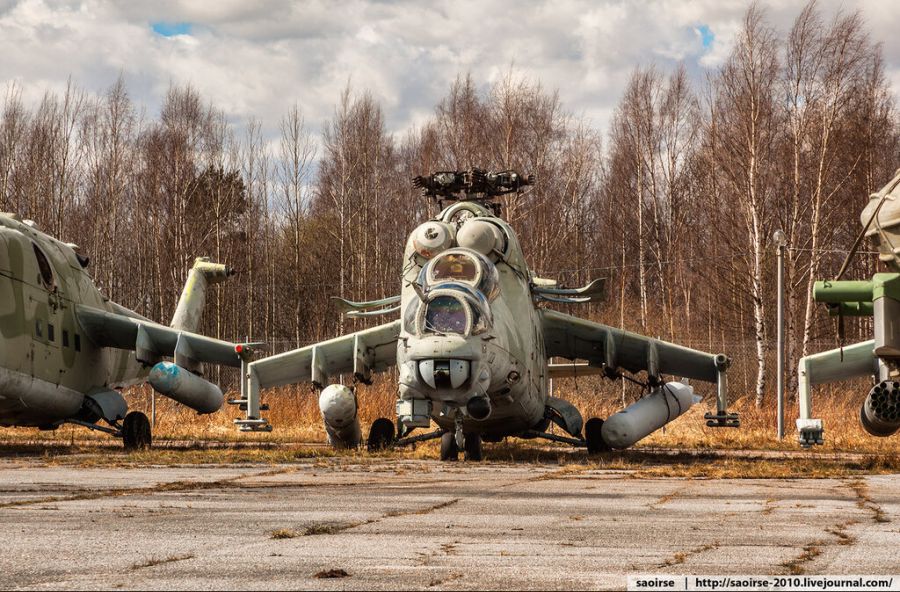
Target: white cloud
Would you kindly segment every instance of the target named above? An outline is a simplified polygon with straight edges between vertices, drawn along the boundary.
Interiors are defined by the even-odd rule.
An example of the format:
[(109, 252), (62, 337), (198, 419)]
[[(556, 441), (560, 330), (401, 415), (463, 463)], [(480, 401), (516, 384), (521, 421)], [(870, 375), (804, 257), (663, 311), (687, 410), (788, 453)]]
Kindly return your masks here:
[[(557, 88), (566, 107), (604, 128), (633, 67), (651, 61), (666, 70), (683, 60), (696, 77), (721, 63), (727, 56), (748, 3), (744, 0), (557, 1), (528, 4), (498, 0), (448, 0), (427, 5), (415, 2), (329, 2), (324, 0), (247, 2), (242, 1), (125, 3), (98, 1), (0, 0), (0, 80), (21, 82), (27, 100), (37, 100), (46, 89), (62, 89), (69, 76), (92, 92), (107, 88), (122, 70), (134, 97), (154, 114), (170, 82), (190, 83), (237, 122), (257, 116), (272, 135), (279, 119), (295, 101), (301, 105), (313, 130), (329, 117), (342, 89), (349, 79), (357, 89), (368, 89), (382, 102), (390, 130), (401, 131), (426, 118), (457, 74), (470, 71), (481, 85), (498, 79), (513, 64), (518, 73), (541, 80), (545, 87)], [(821, 6), (828, 13), (860, 7), (875, 41), (883, 42), (889, 77), (900, 94), (900, 40), (894, 34), (900, 24), (900, 2), (826, 0)], [(766, 4), (771, 22), (785, 31), (801, 7), (789, 0), (772, 0)], [(191, 24), (190, 34), (164, 37), (152, 31), (152, 23)], [(706, 48), (696, 30), (704, 24), (715, 37)]]

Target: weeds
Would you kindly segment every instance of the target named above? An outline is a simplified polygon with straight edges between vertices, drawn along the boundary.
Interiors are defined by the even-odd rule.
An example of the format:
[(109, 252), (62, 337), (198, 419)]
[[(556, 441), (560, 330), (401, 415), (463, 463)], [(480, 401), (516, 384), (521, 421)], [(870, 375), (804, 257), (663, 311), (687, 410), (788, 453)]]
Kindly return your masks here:
[(794, 575), (801, 575), (806, 573), (806, 564), (812, 561), (822, 553), (822, 542), (815, 542), (804, 546), (803, 551), (799, 556), (789, 561), (782, 563), (781, 566), (787, 568), (789, 574)]
[(142, 563), (138, 563), (131, 566), (131, 570), (136, 570), (155, 566), (170, 563), (188, 560), (195, 558), (195, 554), (186, 554), (182, 555), (175, 555), (164, 558), (152, 558)]
[(272, 539), (278, 540), (291, 539), (301, 535), (295, 530), (287, 528), (281, 528), (272, 531), (270, 535)]
[(343, 569), (339, 568), (331, 568), (333, 569), (324, 570), (317, 572), (313, 577), (320, 579), (326, 579), (343, 578), (348, 577), (351, 575)]
[[(188, 441), (200, 445), (219, 442), (240, 443), (268, 446), (290, 443), (325, 443), (325, 435), (316, 398), (305, 385), (266, 390), (263, 397), (272, 409), (264, 414), (276, 429), (269, 433), (246, 433), (237, 431), (231, 420), (240, 416), (239, 409), (229, 407), (216, 414), (202, 416), (164, 397), (157, 396), (157, 424), (155, 430), (158, 447), (162, 439)], [(775, 435), (776, 413), (773, 404), (757, 409), (751, 396), (732, 402), (731, 410), (740, 413), (741, 429), (719, 429), (706, 427), (703, 413), (714, 408), (714, 401), (709, 397), (707, 401), (695, 406), (681, 418), (639, 443), (639, 447), (661, 447), (691, 450), (738, 449), (797, 450), (795, 435), (790, 431), (782, 442)], [(832, 394), (816, 393), (815, 416), (823, 419), (826, 431), (826, 442), (820, 451), (861, 452), (880, 454), (897, 454), (900, 450), (900, 438), (876, 438), (866, 434), (859, 424), (859, 408), (868, 389), (851, 388), (847, 390), (834, 390)], [(111, 443), (115, 441), (105, 435), (66, 425), (53, 432), (44, 432), (30, 428), (0, 428), (0, 441), (12, 445), (19, 443), (32, 443), (50, 447), (51, 457), (71, 442)], [(359, 389), (359, 414), (364, 427), (378, 417), (392, 417), (397, 388), (388, 375), (381, 375), (373, 385)], [(597, 396), (593, 389), (585, 389), (581, 380), (577, 391), (568, 381), (560, 380), (554, 393), (571, 401), (586, 417), (607, 417), (621, 408), (621, 401)], [(131, 408), (149, 414), (150, 391), (146, 386), (129, 390), (127, 397)], [(797, 414), (796, 404), (787, 404), (786, 411), (789, 427)], [(507, 449), (489, 445), (492, 458), (499, 459)], [(431, 443), (417, 447), (428, 455), (435, 453), (437, 445)], [(332, 453), (327, 448), (320, 451), (310, 448), (303, 454), (325, 456)], [(239, 452), (233, 450), (220, 455), (227, 457), (240, 457)], [(521, 451), (507, 460), (523, 460)], [(203, 450), (207, 454), (215, 455), (217, 451)]]

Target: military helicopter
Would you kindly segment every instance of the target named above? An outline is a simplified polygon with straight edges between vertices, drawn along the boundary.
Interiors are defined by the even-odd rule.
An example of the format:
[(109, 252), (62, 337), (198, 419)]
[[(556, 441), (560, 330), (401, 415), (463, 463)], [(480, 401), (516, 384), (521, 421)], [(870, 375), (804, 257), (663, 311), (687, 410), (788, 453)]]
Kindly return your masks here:
[(28, 426), (51, 430), (68, 423), (100, 431), (122, 439), (126, 449), (147, 448), (152, 443), (151, 425), (145, 414), (137, 411), (127, 412), (127, 403), (117, 389), (147, 381), (156, 391), (203, 414), (216, 411), (224, 404), (221, 389), (201, 377), (204, 362), (237, 367), (252, 354), (252, 347), (218, 340), (197, 334), (208, 286), (225, 280), (233, 272), (225, 266), (199, 257), (192, 267), (170, 327), (162, 326), (105, 298), (86, 271), (90, 260), (77, 252), (75, 246), (60, 241), (38, 230), (34, 223), (10, 214), (0, 214), (0, 426)]
[[(867, 376), (872, 379), (872, 385), (860, 408), (860, 424), (868, 434), (878, 437), (889, 437), (900, 430), (900, 294), (900, 213), (900, 168), (892, 179), (877, 192), (873, 193), (860, 216), (862, 228), (836, 279), (814, 282), (813, 299), (825, 304), (831, 315), (838, 317), (839, 336), (842, 341), (843, 317), (872, 317), (873, 339), (806, 356), (800, 359), (798, 366), (798, 386), (799, 416), (796, 422), (799, 444), (806, 449), (824, 443), (824, 428), (822, 419), (813, 417), (812, 386)], [(889, 272), (877, 273), (869, 280), (840, 280), (865, 237), (877, 251), (879, 260)]]
[[(562, 288), (554, 281), (537, 277), (528, 268), (515, 232), (502, 217), (498, 196), (520, 192), (535, 181), (514, 171), (491, 172), (475, 169), (466, 171), (446, 171), (415, 178), (414, 183), (443, 208), (438, 216), (413, 230), (406, 243), (399, 295), (367, 302), (338, 301), (351, 318), (395, 314), (400, 318), (384, 324), (247, 364), (240, 402), (248, 410), (245, 418), (234, 420), (241, 430), (269, 430), (273, 427), (260, 414), (260, 389), (308, 381), (320, 390), (319, 403), (329, 441), (334, 447), (357, 447), (361, 441), (356, 384), (369, 384), (373, 373), (397, 366), (399, 377), (396, 426), (387, 418), (378, 418), (370, 428), (366, 444), (370, 450), (441, 438), (441, 460), (456, 460), (462, 450), (468, 460), (479, 460), (483, 457), (482, 441), (497, 442), (507, 437), (544, 438), (587, 448), (591, 452), (628, 447), (688, 410), (699, 399), (687, 383), (665, 382), (663, 374), (717, 383), (717, 414), (706, 414), (709, 426), (737, 426), (740, 420), (726, 408), (726, 370), (730, 361), (724, 354), (709, 354), (543, 308), (542, 303), (587, 303), (600, 298), (604, 282), (598, 279), (581, 288)], [(550, 394), (548, 382), (553, 378), (599, 374), (612, 379), (635, 379), (629, 374), (644, 371), (649, 394), (605, 421), (595, 417), (586, 422), (573, 404)], [(328, 384), (339, 374), (353, 376), (352, 385)], [(438, 429), (414, 436), (413, 430), (429, 427), (433, 421)], [(550, 358), (567, 358), (574, 363), (550, 364)], [(560, 427), (567, 435), (548, 432), (551, 423)]]

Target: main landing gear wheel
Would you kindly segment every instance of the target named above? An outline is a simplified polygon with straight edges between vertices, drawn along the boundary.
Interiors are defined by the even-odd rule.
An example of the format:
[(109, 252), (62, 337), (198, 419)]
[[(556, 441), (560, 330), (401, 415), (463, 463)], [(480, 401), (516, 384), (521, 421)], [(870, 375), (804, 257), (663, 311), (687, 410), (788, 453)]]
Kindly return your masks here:
[(385, 418), (378, 418), (373, 423), (369, 432), (367, 443), (367, 448), (369, 452), (374, 452), (386, 449), (393, 443), (395, 435), (395, 428), (393, 422)]
[(456, 440), (455, 433), (447, 430), (441, 437), (440, 461), (458, 461), (459, 449)]
[(604, 421), (599, 418), (591, 418), (585, 423), (584, 430), (588, 453), (593, 454), (610, 451), (611, 447), (603, 440), (601, 431)]
[(477, 434), (467, 434), (465, 437), (465, 459), (468, 461), (473, 461), (477, 462), (483, 459), (482, 437)]
[(122, 437), (125, 450), (136, 450), (147, 449), (151, 447), (152, 441), (151, 428), (150, 423), (146, 415), (140, 412), (132, 411), (125, 416), (122, 425)]

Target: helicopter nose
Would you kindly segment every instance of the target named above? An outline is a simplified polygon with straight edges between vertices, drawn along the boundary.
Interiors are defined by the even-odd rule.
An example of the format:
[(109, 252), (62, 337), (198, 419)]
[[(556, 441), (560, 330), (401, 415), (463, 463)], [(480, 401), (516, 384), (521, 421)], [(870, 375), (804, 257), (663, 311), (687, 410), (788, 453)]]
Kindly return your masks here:
[(470, 364), (469, 360), (447, 359), (429, 359), (419, 361), (419, 373), (425, 383), (433, 389), (458, 389), (468, 380), (470, 373)]

